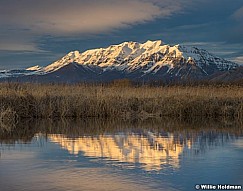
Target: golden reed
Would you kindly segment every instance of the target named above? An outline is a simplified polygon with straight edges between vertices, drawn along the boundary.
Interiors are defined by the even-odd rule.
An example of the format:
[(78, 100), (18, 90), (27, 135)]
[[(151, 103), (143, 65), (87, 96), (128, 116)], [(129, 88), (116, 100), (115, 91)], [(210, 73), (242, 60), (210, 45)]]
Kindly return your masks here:
[(221, 118), (242, 119), (243, 113), (243, 87), (235, 85), (208, 85), (186, 86), (178, 85), (153, 87), (144, 85), (140, 86), (133, 86), (129, 83), (116, 82), (112, 84), (80, 84), (74, 85), (56, 84), (4, 83), (0, 84), (0, 120), (14, 120), (22, 118), (81, 118), (88, 117), (111, 118), (133, 118), (162, 117), (166, 116), (187, 119), (196, 117), (209, 118)]

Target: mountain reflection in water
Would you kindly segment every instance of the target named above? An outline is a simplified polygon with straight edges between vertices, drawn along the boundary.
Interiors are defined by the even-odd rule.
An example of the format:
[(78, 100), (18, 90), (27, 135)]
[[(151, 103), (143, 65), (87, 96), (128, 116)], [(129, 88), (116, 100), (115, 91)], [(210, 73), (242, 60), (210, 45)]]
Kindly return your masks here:
[[(109, 134), (93, 136), (84, 136), (76, 138), (69, 138), (65, 136), (52, 134), (53, 135), (48, 135), (48, 139), (52, 142), (56, 143), (71, 154), (76, 155), (80, 153), (87, 157), (100, 158), (107, 160), (111, 160), (114, 162), (118, 162), (136, 164), (140, 164), (144, 170), (150, 171), (154, 170), (158, 171), (162, 169), (165, 164), (166, 167), (179, 168), (180, 166), (180, 158), (182, 154), (197, 154), (213, 147), (214, 146), (219, 146), (230, 140), (232, 141), (237, 137), (224, 133), (215, 133), (211, 131), (197, 134), (193, 136), (185, 137), (185, 135), (178, 133), (163, 133), (163, 135), (148, 130), (140, 129), (140, 133), (134, 132), (118, 132), (115, 134)], [(135, 168), (135, 166), (128, 166), (131, 167)]]
[(60, 144), (61, 147), (69, 151), (69, 153), (77, 155), (79, 152), (83, 152), (83, 155), (89, 157), (100, 157), (120, 162), (133, 163), (138, 163), (143, 165), (146, 170), (160, 170), (162, 164), (167, 164), (172, 166), (175, 168), (179, 168), (179, 157), (185, 147), (190, 146), (190, 141), (186, 144), (183, 145), (175, 143), (172, 135), (169, 137), (165, 137), (157, 136), (150, 132), (147, 132), (147, 135), (141, 135), (133, 134), (121, 133), (114, 135), (102, 135), (94, 137), (86, 136), (74, 139), (70, 139), (61, 135), (48, 135), (49, 141)]
[[(6, 140), (2, 138), (1, 141), (11, 141), (13, 138), (19, 140), (31, 141), (34, 137), (40, 140), (44, 138), (50, 142), (58, 145), (63, 149), (68, 151), (72, 155), (82, 155), (89, 158), (96, 158), (109, 161), (114, 161), (111, 163), (129, 163), (128, 168), (135, 168), (138, 166), (147, 171), (159, 171), (166, 167), (176, 169), (180, 167), (180, 159), (185, 155), (196, 155), (216, 146), (220, 146), (227, 142), (236, 139), (242, 132), (241, 128), (231, 127), (230, 132), (228, 128), (224, 128), (220, 125), (216, 128), (203, 129), (194, 124), (186, 124), (167, 121), (163, 123), (157, 123), (145, 122), (138, 124), (113, 121), (94, 121), (79, 121), (79, 123), (72, 122), (60, 123), (53, 123), (49, 124), (45, 122), (35, 124), (31, 123), (30, 127), (24, 128), (23, 132), (15, 129), (14, 131), (6, 133)], [(5, 134), (1, 134), (0, 138)]]
[(194, 190), (195, 184), (205, 183), (210, 184), (226, 183), (231, 184), (243, 184), (242, 170), (243, 128), (236, 122), (188, 122), (169, 120), (117, 121), (91, 120), (66, 121), (24, 121), (12, 126), (0, 124), (0, 190), (9, 191), (18, 190), (33, 191), (57, 191), (76, 191), (125, 190), (132, 191), (137, 190), (144, 191), (150, 190), (181, 191)]

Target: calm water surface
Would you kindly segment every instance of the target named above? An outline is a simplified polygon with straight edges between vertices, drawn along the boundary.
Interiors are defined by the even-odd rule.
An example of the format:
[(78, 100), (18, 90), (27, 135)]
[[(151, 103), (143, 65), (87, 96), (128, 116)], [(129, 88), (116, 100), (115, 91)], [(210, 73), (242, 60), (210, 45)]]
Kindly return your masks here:
[(24, 124), (20, 127), (16, 127), (11, 130), (7, 128), (1, 131), (0, 136), (0, 191), (52, 191), (56, 190), (65, 191), (70, 190), (74, 191), (93, 190), (163, 190), (167, 191), (178, 190), (194, 190), (196, 184), (231, 184), (243, 185), (243, 128), (232, 126), (223, 128), (216, 124), (198, 127), (194, 125), (169, 122), (124, 123), (120, 122), (80, 121), (78, 122), (32, 122)]

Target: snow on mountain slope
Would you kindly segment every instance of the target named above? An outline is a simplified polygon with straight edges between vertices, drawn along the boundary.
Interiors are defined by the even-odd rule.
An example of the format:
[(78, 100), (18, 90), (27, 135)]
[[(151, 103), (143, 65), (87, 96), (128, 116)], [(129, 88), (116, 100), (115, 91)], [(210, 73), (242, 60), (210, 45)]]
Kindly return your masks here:
[(15, 78), (23, 76), (24, 76), (39, 74), (37, 75), (42, 74), (44, 73), (40, 71), (30, 70), (0, 70), (0, 78), (9, 78), (13, 77)]
[(77, 82), (82, 80), (89, 81), (108, 81), (116, 79), (127, 78), (135, 80), (181, 80), (192, 79), (199, 80), (204, 79), (219, 72), (224, 72), (233, 70), (239, 67), (237, 64), (218, 57), (205, 50), (189, 46), (164, 44), (161, 40), (156, 41), (148, 41), (144, 43), (132, 42), (126, 42), (116, 45), (112, 45), (106, 48), (101, 48), (89, 50), (82, 53), (78, 51), (72, 51), (57, 61), (45, 67), (34, 66), (25, 70), (17, 71), (0, 71), (0, 78), (15, 77), (22, 77), (27, 82), (30, 78), (28, 76), (34, 75), (36, 80), (40, 79), (40, 81), (44, 79), (49, 82), (55, 82), (55, 80), (64, 82), (69, 81)]
[(34, 71), (41, 70), (43, 68), (38, 65), (25, 69), (28, 71)]
[(219, 70), (229, 70), (238, 67), (238, 65), (232, 62), (227, 61), (211, 54), (205, 50), (194, 47), (189, 47), (178, 45), (172, 46), (164, 44), (162, 41), (158, 40), (159, 41), (148, 41), (142, 44), (135, 42), (125, 42), (121, 44), (109, 46), (110, 47), (88, 50), (82, 53), (75, 51), (69, 53), (61, 59), (46, 67), (41, 70), (47, 73), (55, 71), (70, 63), (76, 63), (87, 67), (92, 69), (91, 65), (92, 66), (97, 66), (103, 69), (103, 71), (111, 70), (115, 70), (122, 71), (129, 73), (133, 72), (138, 71), (144, 74), (157, 73), (162, 67), (167, 67), (167, 73), (169, 73), (174, 69), (172, 68), (178, 67), (184, 64), (190, 64), (200, 68), (207, 76), (207, 66), (213, 66)]

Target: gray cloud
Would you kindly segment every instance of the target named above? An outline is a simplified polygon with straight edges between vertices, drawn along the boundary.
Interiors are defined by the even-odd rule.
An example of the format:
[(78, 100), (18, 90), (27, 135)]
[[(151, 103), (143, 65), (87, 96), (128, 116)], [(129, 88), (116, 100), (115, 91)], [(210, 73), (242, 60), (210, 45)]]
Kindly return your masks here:
[(235, 58), (234, 57), (233, 61), (240, 64), (243, 64), (243, 56), (240, 56)]
[(41, 51), (37, 46), (37, 45), (35, 42), (35, 38), (33, 34), (28, 30), (22, 30), (17, 28), (13, 28), (9, 26), (3, 25), (1, 25), (0, 32), (0, 51), (21, 51), (34, 52)]
[[(2, 55), (11, 52), (11, 56), (3, 57), (1, 61), (5, 64), (9, 60), (13, 62), (12, 58), (17, 52), (22, 53), (29, 52), (24, 56), (15, 62), (19, 62), (32, 54), (42, 54), (38, 57), (31, 57), (31, 59), (40, 59), (48, 54), (55, 54), (64, 53), (74, 49), (83, 49), (106, 46), (112, 43), (117, 43), (126, 40), (135, 40), (140, 41), (148, 39), (161, 39), (169, 43), (194, 42), (200, 42), (196, 46), (202, 46), (220, 55), (221, 54), (228, 58), (232, 58), (241, 57), (242, 53), (237, 52), (242, 49), (243, 13), (242, 0), (234, 0), (234, 3), (224, 0), (134, 0), (10, 0), (0, 0), (0, 50)], [(212, 46), (211, 42), (216, 42), (218, 46)], [(240, 47), (235, 47), (235, 43), (241, 43)], [(219, 42), (227, 43), (221, 45)]]
[(29, 29), (37, 33), (42, 33), (58, 35), (63, 35), (79, 33), (98, 33), (129, 26), (129, 25), (141, 23), (152, 20), (159, 17), (168, 17), (176, 11), (180, 11), (180, 5), (177, 3), (169, 3), (169, 1), (161, 1), (165, 3), (157, 3), (152, 1), (138, 0), (125, 0), (121, 1), (115, 0), (102, 0), (98, 1), (94, 0), (82, 0), (84, 1), (72, 0), (67, 1), (61, 0), (41, 0), (43, 1), (31, 0), (13, 1), (2, 0), (4, 1), (0, 3), (4, 6), (0, 6), (0, 22), (6, 24)]
[[(38, 44), (35, 42), (37, 38), (43, 35), (62, 36), (73, 36), (82, 34), (85, 35), (106, 33), (123, 28), (130, 27), (131, 25), (143, 23), (162, 17), (166, 18), (172, 15), (172, 14), (180, 12), (183, 8), (181, 1), (177, 0), (172, 3), (171, 1), (167, 0), (160, 1), (156, 0), (122, 0), (124, 1), (116, 0), (50, 0), (11, 0), (1, 0), (0, 5), (0, 25), (2, 26), (0, 30), (0, 50), (15, 51), (42, 51), (38, 48)], [(185, 1), (192, 1), (190, 0), (182, 0)], [(13, 28), (15, 30), (8, 30)]]
[(235, 11), (233, 15), (231, 16), (238, 21), (242, 22), (243, 20), (243, 5), (242, 7)]
[(26, 42), (12, 42), (12, 43), (8, 41), (9, 42), (3, 43), (5, 42), (1, 42), (0, 46), (0, 50), (7, 51), (25, 51), (34, 52), (41, 51), (37, 48), (36, 44), (35, 44), (31, 42), (30, 43)]

